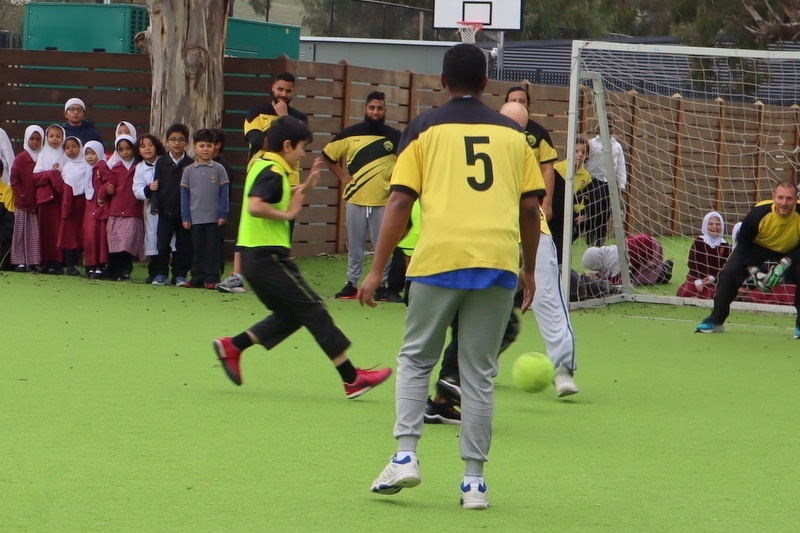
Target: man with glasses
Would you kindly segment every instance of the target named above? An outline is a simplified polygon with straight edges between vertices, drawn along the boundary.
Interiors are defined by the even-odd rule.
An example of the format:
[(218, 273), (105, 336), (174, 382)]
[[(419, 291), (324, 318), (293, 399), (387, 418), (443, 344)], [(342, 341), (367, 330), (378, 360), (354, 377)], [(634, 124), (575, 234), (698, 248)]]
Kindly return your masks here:
[[(191, 231), (183, 227), (181, 212), (181, 194), (180, 185), (184, 169), (194, 161), (185, 151), (189, 137), (189, 130), (184, 124), (173, 124), (167, 130), (167, 153), (156, 159), (154, 171), (154, 183), (156, 187), (151, 196), (151, 212), (158, 215), (157, 238), (158, 255), (156, 259), (157, 263), (153, 270), (155, 274), (152, 285), (166, 285), (170, 264), (170, 254), (172, 254), (172, 279), (169, 283), (181, 287), (187, 284), (187, 277), (192, 261)], [(175, 250), (173, 254), (171, 243), (175, 236)]]
[(63, 125), (65, 132), (65, 138), (71, 136), (78, 137), (84, 146), (88, 141), (94, 140), (102, 143), (101, 136), (94, 127), (94, 123), (85, 118), (85, 113), (86, 107), (83, 101), (78, 98), (70, 98), (65, 105), (65, 116), (67, 120)]

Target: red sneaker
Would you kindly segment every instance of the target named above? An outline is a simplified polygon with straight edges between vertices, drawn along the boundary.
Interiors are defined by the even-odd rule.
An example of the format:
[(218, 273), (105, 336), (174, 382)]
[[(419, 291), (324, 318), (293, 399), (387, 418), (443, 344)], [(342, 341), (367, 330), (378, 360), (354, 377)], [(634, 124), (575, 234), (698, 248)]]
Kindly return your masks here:
[(211, 282), (206, 285), (206, 289), (209, 290), (216, 290), (217, 286), (217, 283)]
[(214, 340), (213, 345), (219, 360), (226, 374), (236, 386), (242, 385), (242, 380), (240, 370), (240, 361), (241, 351), (234, 346), (230, 337)]
[(356, 380), (352, 383), (345, 383), (344, 386), (348, 399), (353, 399), (365, 393), (371, 389), (387, 380), (392, 373), (391, 368), (385, 368), (377, 370), (365, 370), (357, 367), (356, 372)]

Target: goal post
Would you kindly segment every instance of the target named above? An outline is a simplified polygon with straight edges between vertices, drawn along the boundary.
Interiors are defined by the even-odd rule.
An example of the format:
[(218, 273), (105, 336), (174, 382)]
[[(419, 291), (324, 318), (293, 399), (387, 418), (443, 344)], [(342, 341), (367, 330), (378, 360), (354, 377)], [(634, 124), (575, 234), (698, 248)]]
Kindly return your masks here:
[[(677, 297), (677, 290), (687, 277), (689, 248), (699, 232), (704, 215), (714, 210), (723, 216), (726, 239), (730, 244), (731, 229), (760, 201), (770, 199), (774, 184), (784, 179), (797, 183), (800, 146), (800, 53), (794, 52), (615, 43), (595, 41), (573, 41), (567, 139), (566, 190), (573, 190), (576, 139), (580, 136), (587, 140), (599, 136), (606, 176), (614, 176), (608, 120), (613, 119), (616, 140), (622, 145), (627, 165), (627, 187), (620, 191), (614, 178), (607, 181), (612, 212), (605, 244), (617, 244), (621, 278), (618, 294), (599, 303), (634, 301), (711, 306), (711, 300)], [(664, 258), (674, 261), (673, 278), (668, 284), (636, 285), (629, 274), (626, 237), (642, 233), (656, 238), (664, 248)], [(571, 266), (582, 272), (581, 257), (587, 247), (582, 234), (573, 242), (573, 208), (571, 195), (565, 194), (563, 284), (568, 287)], [(775, 306), (767, 299), (754, 294), (733, 307), (787, 312), (787, 305)]]

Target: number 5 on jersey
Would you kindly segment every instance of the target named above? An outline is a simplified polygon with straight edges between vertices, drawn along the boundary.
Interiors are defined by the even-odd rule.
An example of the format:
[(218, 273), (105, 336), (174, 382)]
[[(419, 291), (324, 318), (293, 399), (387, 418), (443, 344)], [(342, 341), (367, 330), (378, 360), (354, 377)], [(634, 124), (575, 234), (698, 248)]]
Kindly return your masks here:
[(480, 151), (476, 151), (476, 145), (489, 144), (490, 140), (488, 136), (482, 136), (480, 137), (465, 137), (466, 159), (467, 165), (474, 166), (480, 160), (483, 164), (484, 174), (482, 182), (474, 176), (467, 177), (467, 181), (470, 187), (477, 191), (486, 191), (493, 185), (493, 171), (492, 162), (489, 154)]

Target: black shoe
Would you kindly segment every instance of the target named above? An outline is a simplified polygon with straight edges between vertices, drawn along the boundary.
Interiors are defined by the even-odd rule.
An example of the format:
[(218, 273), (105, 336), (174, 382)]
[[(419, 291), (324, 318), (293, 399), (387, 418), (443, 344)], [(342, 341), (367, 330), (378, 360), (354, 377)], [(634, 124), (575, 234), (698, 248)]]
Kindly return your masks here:
[(65, 273), (69, 276), (79, 276), (81, 275), (79, 270), (74, 266), (70, 266)]
[(445, 398), (455, 406), (460, 406), (461, 394), (460, 381), (456, 378), (447, 376), (438, 380), (436, 386), (438, 393)]
[(196, 278), (191, 278), (186, 285), (187, 288), (194, 288), (198, 289), (207, 287), (203, 280)]
[(28, 272), (27, 271), (27, 267), (24, 265), (19, 265), (15, 268), (15, 272), (22, 273)]
[(404, 298), (399, 292), (391, 291), (387, 289), (385, 293), (385, 297), (384, 301), (392, 303), (404, 303)]
[(669, 283), (672, 277), (673, 269), (674, 265), (674, 261), (668, 258), (665, 262), (662, 268), (662, 272), (659, 280), (658, 281), (659, 283), (664, 284)]
[(436, 404), (429, 397), (428, 399), (424, 414), (424, 423), (429, 424), (440, 424), (461, 425), (461, 413), (451, 403), (446, 401), (443, 403)]
[(376, 290), (373, 296), (373, 301), (387, 301), (387, 289), (385, 285), (380, 285)]
[(155, 276), (149, 275), (145, 280), (145, 284), (151, 284)]
[(50, 267), (47, 271), (48, 274), (55, 275), (59, 275), (59, 276), (64, 274), (64, 270), (63, 268), (59, 266), (60, 267)]
[(341, 291), (335, 294), (335, 299), (353, 299), (357, 298), (358, 294), (358, 289), (354, 286), (352, 282), (348, 281)]
[(506, 327), (499, 352), (500, 353), (504, 352), (517, 338), (521, 330), (520, 318), (518, 315), (516, 310), (512, 310), (508, 323)]

